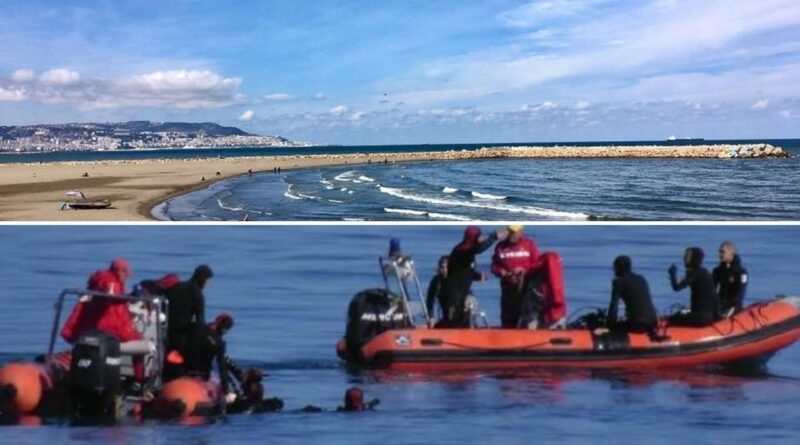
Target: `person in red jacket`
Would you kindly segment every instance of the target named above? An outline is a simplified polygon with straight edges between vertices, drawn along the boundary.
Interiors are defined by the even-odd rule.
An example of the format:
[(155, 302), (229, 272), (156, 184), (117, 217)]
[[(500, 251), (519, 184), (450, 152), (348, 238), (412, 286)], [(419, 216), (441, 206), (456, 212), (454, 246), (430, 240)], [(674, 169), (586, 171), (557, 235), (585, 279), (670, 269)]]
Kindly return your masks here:
[(524, 236), (522, 225), (509, 225), (508, 230), (508, 236), (496, 246), (491, 269), (493, 274), (500, 278), (501, 284), (501, 323), (503, 328), (518, 328), (520, 319), (522, 303), (523, 287), (527, 278), (537, 273), (541, 267), (541, 259), (536, 243), (531, 239)]
[[(81, 298), (73, 309), (61, 332), (62, 337), (69, 343), (74, 343), (82, 335), (91, 330), (100, 330), (115, 336), (121, 343), (141, 339), (141, 335), (136, 329), (127, 305), (125, 301), (87, 296)], [(87, 289), (96, 292), (114, 295), (125, 295), (125, 281), (131, 276), (131, 267), (127, 260), (119, 258), (112, 261), (109, 269), (94, 272), (88, 280)]]

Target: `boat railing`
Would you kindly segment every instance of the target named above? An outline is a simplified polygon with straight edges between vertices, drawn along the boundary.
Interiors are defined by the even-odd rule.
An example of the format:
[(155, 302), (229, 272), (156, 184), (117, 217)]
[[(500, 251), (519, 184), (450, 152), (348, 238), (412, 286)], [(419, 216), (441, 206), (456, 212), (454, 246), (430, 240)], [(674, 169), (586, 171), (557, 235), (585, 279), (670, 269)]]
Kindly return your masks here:
[(385, 288), (387, 292), (396, 294), (400, 297), (402, 309), (410, 322), (415, 326), (428, 324), (430, 320), (430, 314), (428, 314), (424, 295), (413, 260), (407, 256), (395, 259), (379, 257), (379, 264), (383, 279)]
[[(58, 339), (64, 305), (67, 300), (73, 298), (77, 301), (83, 298), (94, 298), (117, 301), (126, 303), (131, 314), (132, 320), (145, 341), (153, 344), (155, 348), (154, 352), (147, 350), (149, 346), (145, 347), (136, 342), (128, 342), (121, 344), (122, 354), (144, 355), (148, 360), (144, 368), (149, 369), (147, 385), (153, 387), (160, 385), (160, 381), (164, 365), (165, 356), (164, 351), (166, 341), (168, 301), (158, 296), (144, 295), (124, 295), (110, 294), (91, 290), (65, 289), (57, 296), (54, 307), (55, 311), (45, 362), (48, 366), (52, 365), (56, 344)], [(131, 309), (131, 305), (140, 304), (135, 313)]]

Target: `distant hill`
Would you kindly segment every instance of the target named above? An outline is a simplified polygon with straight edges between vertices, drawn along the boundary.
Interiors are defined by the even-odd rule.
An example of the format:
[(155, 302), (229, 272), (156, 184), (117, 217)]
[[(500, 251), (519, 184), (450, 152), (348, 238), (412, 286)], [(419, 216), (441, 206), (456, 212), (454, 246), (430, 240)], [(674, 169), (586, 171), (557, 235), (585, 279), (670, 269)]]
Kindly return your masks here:
[(175, 122), (130, 121), (117, 123), (83, 123), (49, 124), (22, 126), (0, 126), (0, 137), (8, 139), (14, 139), (22, 137), (30, 137), (44, 133), (53, 137), (72, 137), (82, 135), (88, 132), (92, 132), (99, 136), (105, 135), (110, 136), (123, 134), (128, 132), (132, 135), (144, 133), (177, 133), (189, 136), (207, 136), (211, 137), (232, 136), (254, 136), (236, 127), (228, 127), (209, 122), (197, 123)]
[(311, 145), (304, 142), (297, 142), (278, 136), (252, 134), (235, 127), (224, 126), (209, 122), (198, 123), (174, 122), (131, 121), (115, 123), (82, 123), (50, 124), (19, 126), (0, 126), (0, 152), (60, 151), (65, 150), (103, 150), (168, 148), (281, 147), (302, 147)]

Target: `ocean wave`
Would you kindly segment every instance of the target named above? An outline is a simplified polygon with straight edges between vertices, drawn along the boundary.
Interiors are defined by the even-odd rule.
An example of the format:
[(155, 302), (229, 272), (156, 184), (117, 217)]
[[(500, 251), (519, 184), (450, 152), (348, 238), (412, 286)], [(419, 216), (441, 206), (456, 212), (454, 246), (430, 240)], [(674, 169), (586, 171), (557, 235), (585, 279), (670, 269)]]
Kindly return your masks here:
[(219, 199), (218, 197), (217, 202), (219, 207), (225, 210), (238, 212), (239, 211), (245, 211), (245, 209), (241, 207), (233, 207), (225, 205), (220, 197)]
[(494, 195), (486, 193), (482, 193), (474, 191), (472, 191), (471, 194), (474, 197), (482, 199), (493, 200), (504, 200), (507, 198), (506, 196)]
[(412, 201), (445, 206), (474, 208), (491, 210), (545, 217), (569, 219), (587, 219), (589, 215), (578, 212), (567, 212), (550, 209), (526, 206), (518, 206), (506, 204), (482, 202), (463, 201), (452, 199), (444, 199), (415, 194), (405, 192), (401, 189), (388, 187), (380, 187), (380, 191), (385, 194), (399, 198)]
[(388, 208), (384, 208), (385, 213), (389, 213), (400, 214), (416, 216), (422, 216), (427, 217), (433, 219), (440, 219), (458, 221), (471, 221), (471, 219), (467, 217), (453, 214), (439, 213), (423, 211), (408, 209)]
[(336, 181), (345, 182), (349, 182), (353, 180), (352, 178), (355, 174), (357, 172), (353, 171), (348, 171), (335, 176), (334, 179)]
[(341, 219), (344, 221), (366, 221), (366, 219), (364, 218), (355, 218), (345, 217)]
[(442, 190), (443, 193), (449, 194), (457, 192), (460, 189), (448, 187), (444, 187)]
[(296, 200), (304, 200), (302, 199), (316, 200), (320, 199), (318, 197), (297, 192), (292, 191), (293, 185), (290, 184), (287, 190), (284, 194), (285, 197)]
[(375, 180), (376, 179), (366, 176), (362, 175), (357, 178), (363, 182), (374, 182)]
[(332, 199), (328, 199), (328, 202), (335, 203), (343, 203), (344, 201)]
[(404, 214), (418, 216), (426, 216), (428, 212), (407, 209), (385, 208), (384, 207), (384, 211), (387, 213)]

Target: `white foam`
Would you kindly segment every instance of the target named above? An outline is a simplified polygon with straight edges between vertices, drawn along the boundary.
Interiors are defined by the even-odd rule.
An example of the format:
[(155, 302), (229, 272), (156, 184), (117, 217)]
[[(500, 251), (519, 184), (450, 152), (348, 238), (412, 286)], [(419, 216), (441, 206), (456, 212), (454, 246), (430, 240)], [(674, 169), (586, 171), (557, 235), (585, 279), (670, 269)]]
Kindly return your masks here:
[(443, 193), (445, 193), (449, 194), (457, 192), (458, 190), (457, 188), (445, 187), (442, 190)]
[(329, 185), (325, 187), (327, 190), (333, 190), (335, 187), (331, 185)]
[(292, 191), (292, 185), (289, 185), (288, 189), (287, 190), (284, 194), (285, 197), (296, 200), (301, 200), (303, 199), (316, 200), (320, 198), (314, 196), (301, 193), (298, 192), (296, 193)]
[(566, 212), (543, 208), (524, 206), (517, 206), (506, 204), (482, 202), (463, 201), (452, 199), (444, 199), (408, 193), (404, 193), (402, 189), (387, 187), (380, 187), (381, 192), (395, 197), (416, 202), (422, 202), (426, 203), (446, 206), (476, 208), (538, 216), (569, 219), (587, 219), (589, 215), (577, 212)]
[(334, 177), (334, 180), (342, 182), (348, 182), (352, 181), (352, 177), (355, 173), (355, 171), (348, 171)]
[(344, 201), (332, 199), (328, 199), (329, 202), (334, 203), (343, 203)]
[(407, 209), (385, 208), (384, 207), (384, 211), (387, 213), (405, 214), (409, 215), (420, 216), (426, 216), (428, 212)]
[(344, 222), (345, 221), (364, 221), (367, 219), (361, 218), (350, 218), (344, 217), (346, 218), (342, 218)]
[(358, 179), (364, 182), (374, 182), (375, 180), (376, 179), (366, 176), (363, 175), (358, 177)]
[(391, 213), (408, 215), (417, 216), (423, 216), (434, 219), (438, 219), (460, 221), (469, 221), (472, 219), (460, 215), (441, 213), (430, 212), (415, 210), (408, 209), (388, 208), (384, 208), (385, 213)]
[(228, 206), (224, 204), (221, 198), (218, 198), (217, 201), (219, 207), (226, 210), (233, 211), (244, 211), (245, 209), (241, 207), (234, 207)]
[(479, 193), (481, 192), (472, 191), (471, 194), (474, 197), (482, 199), (493, 200), (504, 200), (508, 197), (504, 196), (494, 195), (486, 193)]

